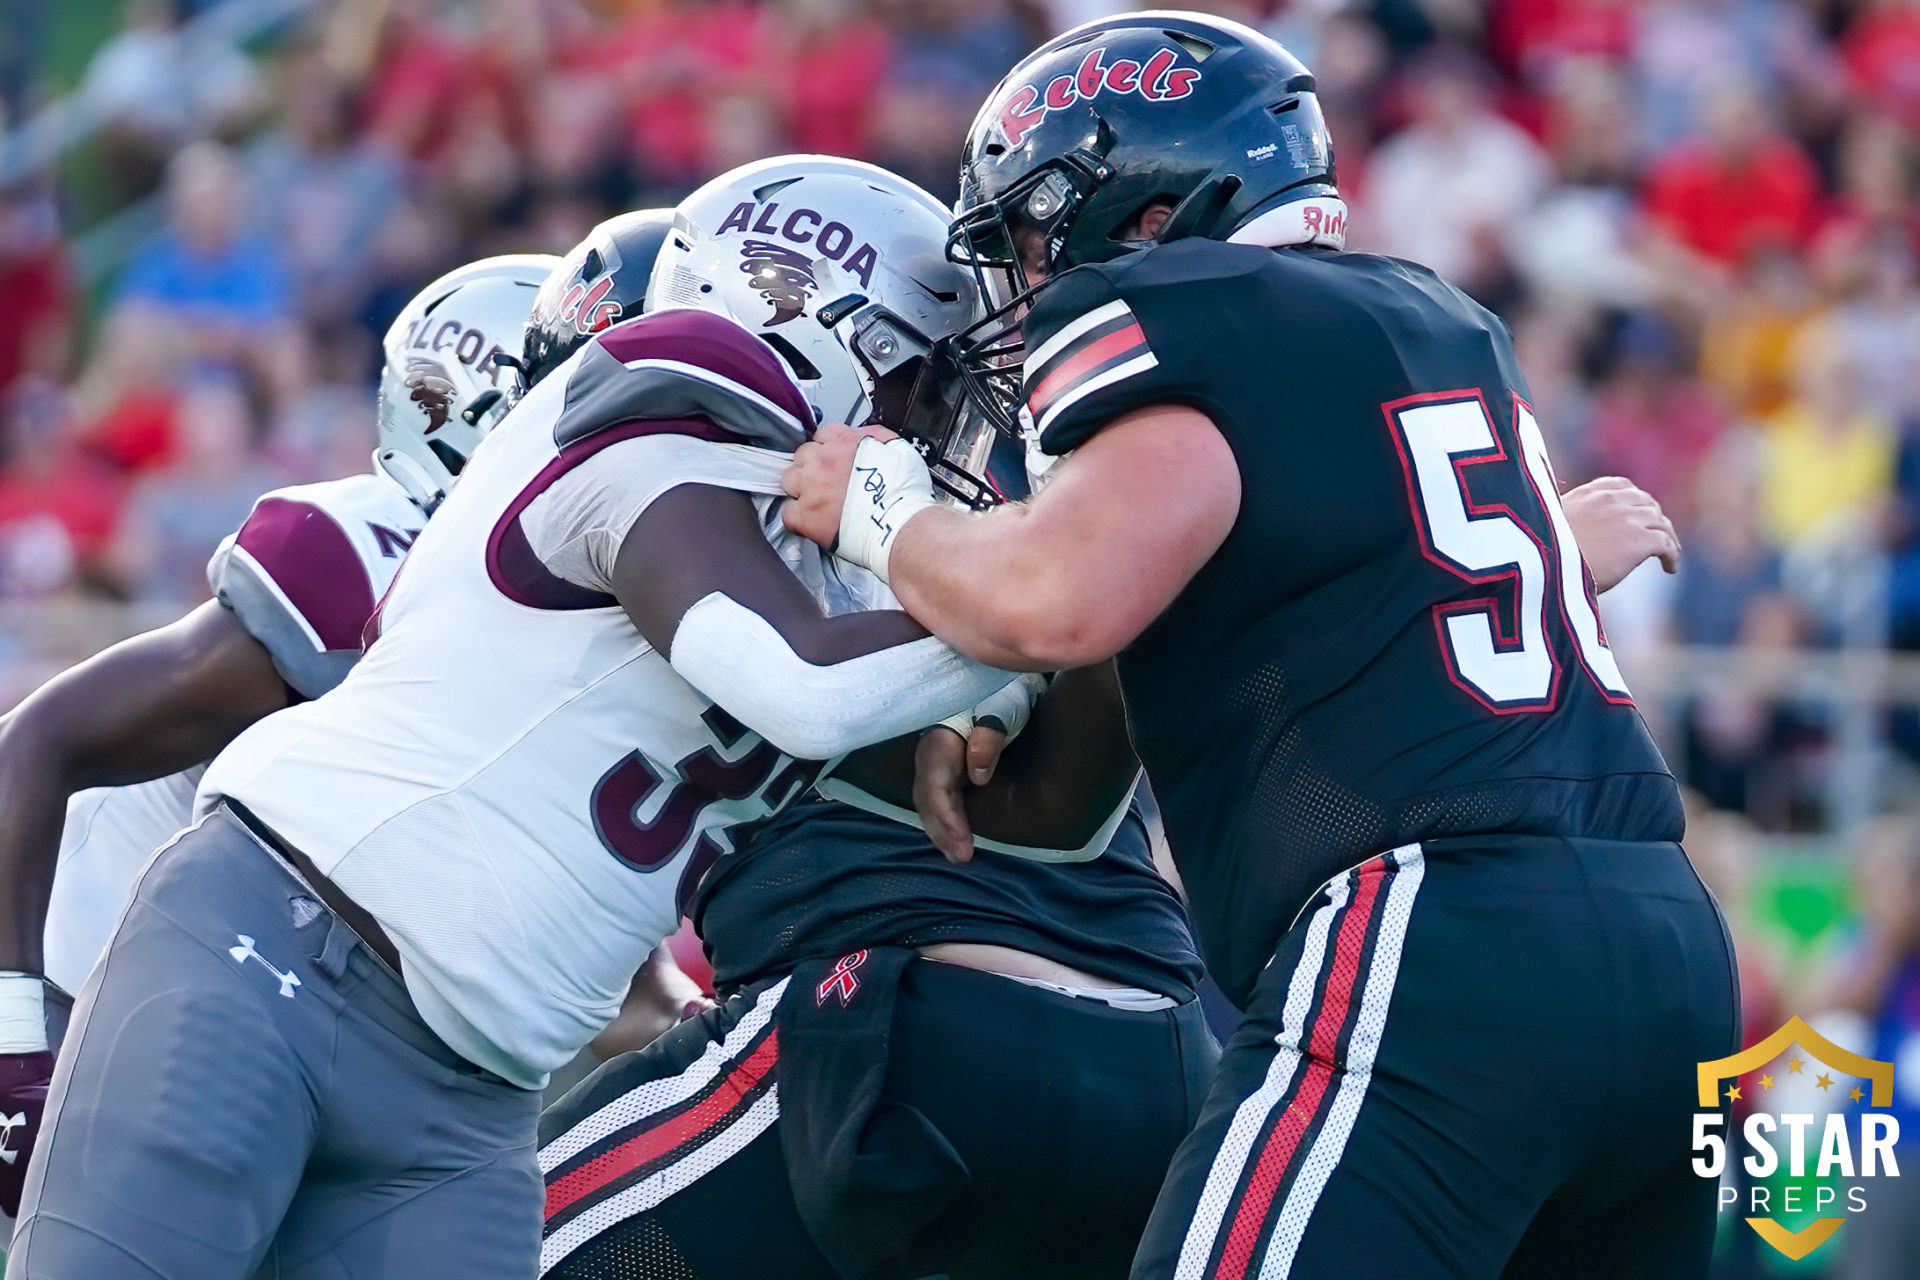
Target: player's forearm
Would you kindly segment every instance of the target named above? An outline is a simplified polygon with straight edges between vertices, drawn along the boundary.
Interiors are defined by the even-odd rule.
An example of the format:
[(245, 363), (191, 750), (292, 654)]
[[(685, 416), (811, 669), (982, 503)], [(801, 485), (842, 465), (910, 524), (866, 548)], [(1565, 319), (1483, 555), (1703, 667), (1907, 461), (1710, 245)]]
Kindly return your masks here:
[(1059, 571), (1061, 562), (1048, 556), (1045, 541), (1030, 536), (1030, 508), (1010, 505), (979, 516), (937, 506), (919, 512), (898, 532), (889, 562), (890, 585), (909, 614), (960, 652), (979, 661), (1011, 670), (1050, 671), (1086, 665), (1110, 657), (1098, 632), (1096, 611), (1084, 607), (1079, 583)]
[(38, 972), (41, 934), (68, 799), (74, 792), (94, 786), (131, 784), (166, 776), (209, 759), (246, 726), (288, 702), (287, 693), (264, 650), (219, 605), (209, 603), (178, 622), (120, 643), (50, 680), (0, 721), (0, 896), (0, 967)]
[(651, 503), (626, 532), (610, 574), (613, 591), (640, 632), (694, 688), (786, 754), (823, 760), (916, 729), (966, 709), (1004, 685), (1010, 676), (960, 656), (900, 610), (877, 610), (828, 615), (767, 541), (757, 511), (743, 493), (691, 483), (672, 490)]
[[(717, 591), (694, 605), (680, 621), (669, 654), (674, 669), (719, 706), (787, 754), (823, 760), (920, 728), (974, 705), (1007, 682), (1008, 673), (971, 661), (914, 627), (913, 638), (863, 651), (826, 643), (824, 624), (841, 620), (819, 619), (795, 633)], [(862, 618), (850, 615), (838, 630), (851, 631)], [(834, 655), (824, 661), (808, 660), (825, 650)]]
[(36, 735), (15, 713), (0, 722), (0, 849), (0, 969), (39, 974), (44, 968), (42, 941), (67, 799), (72, 789), (60, 761), (43, 748)]

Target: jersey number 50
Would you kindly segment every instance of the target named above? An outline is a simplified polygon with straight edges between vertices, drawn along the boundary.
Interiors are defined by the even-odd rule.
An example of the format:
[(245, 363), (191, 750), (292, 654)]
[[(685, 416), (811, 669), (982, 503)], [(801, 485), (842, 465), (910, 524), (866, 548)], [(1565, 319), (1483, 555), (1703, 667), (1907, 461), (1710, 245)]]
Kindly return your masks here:
[[(1479, 389), (1418, 395), (1383, 406), (1405, 469), (1414, 519), (1426, 558), (1468, 583), (1496, 588), (1496, 594), (1444, 603), (1433, 610), (1440, 647), (1453, 681), (1497, 713), (1549, 710), (1557, 704), (1562, 670), (1547, 628), (1563, 623), (1571, 634), (1579, 661), (1607, 701), (1630, 703), (1631, 695), (1604, 638), (1572, 530), (1564, 512), (1542, 436), (1529, 406), (1514, 397), (1513, 450), (1497, 429)], [(1516, 631), (1503, 618), (1503, 602), (1511, 591)], [(1522, 516), (1530, 494), (1545, 518)]]

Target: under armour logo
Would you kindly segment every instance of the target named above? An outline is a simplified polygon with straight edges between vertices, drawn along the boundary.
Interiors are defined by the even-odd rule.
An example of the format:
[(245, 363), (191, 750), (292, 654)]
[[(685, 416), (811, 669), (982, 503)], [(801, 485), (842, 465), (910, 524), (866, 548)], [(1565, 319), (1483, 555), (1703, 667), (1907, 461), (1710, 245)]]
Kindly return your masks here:
[(257, 960), (280, 981), (280, 996), (292, 999), (296, 988), (301, 985), (300, 980), (293, 971), (281, 972), (265, 959), (255, 948), (255, 940), (247, 934), (236, 935), (240, 945), (229, 948), (229, 954), (243, 966), (248, 958)]
[(24, 1125), (26, 1121), (26, 1114), (22, 1112), (9, 1116), (0, 1116), (0, 1161), (10, 1166), (16, 1163), (19, 1153), (10, 1146), (11, 1133), (15, 1128)]
[(867, 950), (861, 950), (839, 959), (831, 976), (819, 985), (816, 994), (816, 1004), (823, 1007), (829, 995), (837, 995), (843, 1008), (848, 1004), (859, 987), (859, 981), (854, 972), (869, 958)]

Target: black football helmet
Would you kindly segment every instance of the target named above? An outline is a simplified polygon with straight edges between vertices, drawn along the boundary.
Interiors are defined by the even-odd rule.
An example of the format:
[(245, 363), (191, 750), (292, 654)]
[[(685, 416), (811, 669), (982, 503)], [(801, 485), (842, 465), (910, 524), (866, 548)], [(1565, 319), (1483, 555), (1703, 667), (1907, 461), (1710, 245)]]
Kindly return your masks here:
[(672, 209), (647, 209), (620, 214), (599, 224), (563, 258), (539, 292), (524, 331), (520, 365), (525, 387), (532, 387), (577, 350), (593, 335), (616, 323), (641, 315), (650, 277), (673, 220)]
[[(918, 398), (917, 431), (940, 456), (965, 452), (950, 437), (966, 419), (952, 410), (960, 399), (971, 401), (995, 428), (1017, 436), (1020, 381), (1019, 322), (1036, 288), (1028, 264), (1051, 275), (1157, 244), (1194, 236), (1224, 241), (1280, 206), (1337, 194), (1333, 145), (1306, 66), (1274, 40), (1233, 21), (1187, 12), (1148, 10), (1085, 23), (1050, 41), (1016, 65), (987, 98), (967, 137), (948, 256), (974, 271), (990, 309), (986, 317), (950, 341), (948, 359), (932, 361)], [(1142, 211), (1160, 201), (1173, 212), (1151, 241), (1131, 238)], [(936, 382), (941, 370), (960, 381), (960, 388)]]

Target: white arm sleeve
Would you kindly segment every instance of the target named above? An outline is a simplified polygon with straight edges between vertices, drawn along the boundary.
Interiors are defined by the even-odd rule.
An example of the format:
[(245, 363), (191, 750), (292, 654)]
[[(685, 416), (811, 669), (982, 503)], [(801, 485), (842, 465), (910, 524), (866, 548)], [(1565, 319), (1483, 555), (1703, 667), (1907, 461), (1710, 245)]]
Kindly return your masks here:
[(932, 636), (831, 664), (813, 664), (798, 656), (771, 623), (718, 591), (699, 599), (680, 620), (668, 657), (674, 669), (694, 687), (783, 752), (801, 758), (826, 759), (925, 727), (975, 705), (1016, 678), (1015, 674), (971, 661)]

